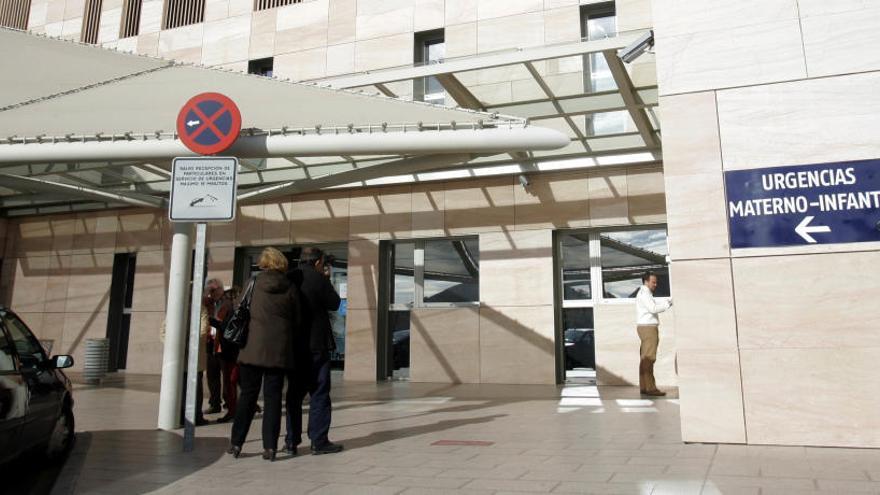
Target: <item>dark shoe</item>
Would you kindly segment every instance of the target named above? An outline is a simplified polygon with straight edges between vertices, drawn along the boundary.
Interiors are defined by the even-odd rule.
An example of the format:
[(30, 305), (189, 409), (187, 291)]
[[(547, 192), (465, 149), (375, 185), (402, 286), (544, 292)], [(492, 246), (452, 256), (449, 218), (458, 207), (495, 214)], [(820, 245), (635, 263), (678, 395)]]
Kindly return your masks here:
[(656, 389), (654, 390), (650, 390), (642, 393), (645, 395), (650, 396), (660, 397), (666, 395), (666, 393)]
[(222, 412), (220, 406), (213, 406), (208, 409), (209, 410), (204, 411), (204, 414), (214, 414)]
[(235, 415), (231, 413), (227, 413), (216, 421), (218, 423), (225, 423), (233, 420)]
[(338, 453), (343, 450), (343, 445), (330, 442), (328, 442), (318, 447), (314, 445), (311, 446), (311, 451), (313, 455), (318, 455)]
[(274, 462), (276, 457), (276, 450), (274, 449), (264, 449), (262, 456), (263, 460), (268, 460), (272, 462)]
[(195, 419), (195, 426), (201, 426), (206, 425), (209, 423), (208, 422), (204, 417), (200, 417)]
[(284, 447), (284, 451), (288, 454), (292, 456), (296, 456), (297, 454), (297, 445), (290, 444), (285, 442)]
[(239, 458), (241, 454), (241, 448), (240, 446), (230, 445), (225, 453), (230, 454), (235, 458)]

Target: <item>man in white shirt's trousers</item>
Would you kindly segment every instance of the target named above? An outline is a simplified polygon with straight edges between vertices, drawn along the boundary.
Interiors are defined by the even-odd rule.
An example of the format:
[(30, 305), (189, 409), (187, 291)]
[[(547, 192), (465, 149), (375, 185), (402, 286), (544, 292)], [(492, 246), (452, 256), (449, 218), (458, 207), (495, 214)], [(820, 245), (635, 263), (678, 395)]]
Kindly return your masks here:
[(638, 291), (636, 298), (637, 322), (637, 332), (641, 342), (640, 351), (639, 384), (641, 393), (650, 396), (662, 396), (667, 395), (657, 388), (653, 372), (659, 341), (659, 321), (658, 314), (672, 307), (672, 300), (664, 301), (656, 301), (653, 294), (657, 286), (657, 275), (652, 272), (646, 272), (642, 277), (643, 284)]

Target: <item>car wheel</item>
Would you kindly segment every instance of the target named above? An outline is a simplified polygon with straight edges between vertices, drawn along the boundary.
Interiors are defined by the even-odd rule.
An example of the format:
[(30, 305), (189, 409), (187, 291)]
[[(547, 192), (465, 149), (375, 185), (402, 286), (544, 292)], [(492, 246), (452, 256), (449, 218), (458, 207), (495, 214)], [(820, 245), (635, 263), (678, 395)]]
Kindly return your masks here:
[(45, 454), (48, 459), (54, 460), (62, 457), (70, 451), (73, 445), (75, 439), (74, 426), (74, 416), (70, 407), (64, 406), (56, 422), (46, 446)]

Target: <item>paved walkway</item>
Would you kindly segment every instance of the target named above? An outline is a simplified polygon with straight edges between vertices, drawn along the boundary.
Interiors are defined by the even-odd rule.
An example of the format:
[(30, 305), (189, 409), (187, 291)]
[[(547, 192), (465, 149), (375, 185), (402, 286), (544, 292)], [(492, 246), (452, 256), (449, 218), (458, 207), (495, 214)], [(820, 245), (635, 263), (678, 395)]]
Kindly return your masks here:
[(332, 439), (346, 444), (345, 453), (321, 456), (305, 455), (307, 439), (295, 459), (282, 454), (274, 464), (260, 459), (259, 421), (255, 422), (241, 459), (225, 455), (230, 424), (198, 427), (196, 452), (182, 454), (180, 434), (157, 431), (158, 377), (129, 375), (98, 388), (79, 386), (75, 390), (78, 444), (56, 479), (53, 493), (81, 493), (326, 494), (435, 494), (576, 493), (671, 494), (880, 493), (880, 451), (872, 450), (696, 445), (681, 444), (677, 399), (642, 400), (634, 388), (584, 386), (489, 386), (394, 383), (336, 385)]

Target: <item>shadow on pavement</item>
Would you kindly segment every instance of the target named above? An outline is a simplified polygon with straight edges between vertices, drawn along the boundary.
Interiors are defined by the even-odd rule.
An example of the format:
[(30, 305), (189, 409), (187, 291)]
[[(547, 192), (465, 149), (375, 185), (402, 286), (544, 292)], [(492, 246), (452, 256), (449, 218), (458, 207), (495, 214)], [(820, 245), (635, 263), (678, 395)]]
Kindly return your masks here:
[(182, 438), (174, 433), (158, 430), (108, 430), (78, 433), (74, 449), (62, 465), (53, 468), (31, 461), (12, 474), (3, 476), (3, 487), (0, 492), (6, 493), (7, 480), (14, 480), (16, 487), (7, 493), (29, 494), (116, 493), (135, 495), (147, 493), (164, 487), (214, 463), (222, 456), (228, 443), (225, 437), (196, 437), (195, 451), (187, 453), (182, 452)]

